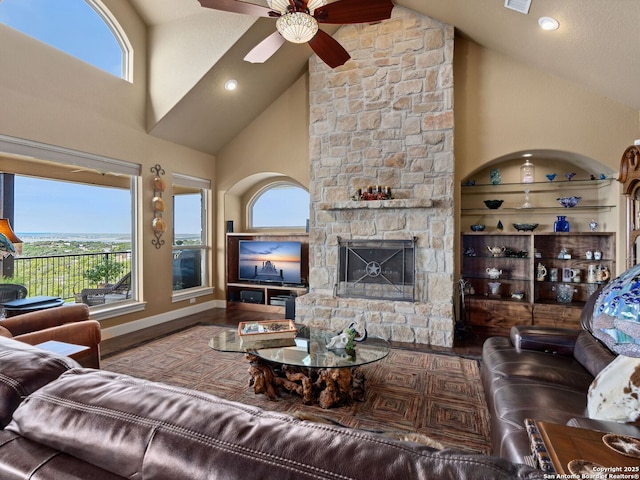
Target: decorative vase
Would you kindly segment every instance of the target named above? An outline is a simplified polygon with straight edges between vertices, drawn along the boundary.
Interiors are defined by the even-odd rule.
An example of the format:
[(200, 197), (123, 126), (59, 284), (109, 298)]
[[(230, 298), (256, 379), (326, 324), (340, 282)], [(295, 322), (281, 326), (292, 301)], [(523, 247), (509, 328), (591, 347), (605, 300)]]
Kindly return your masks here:
[(569, 232), (570, 230), (570, 225), (568, 221), (566, 220), (566, 216), (558, 216), (556, 221), (554, 223), (554, 232)]
[(521, 183), (535, 183), (535, 166), (530, 162), (528, 158), (527, 158), (524, 164), (520, 167), (521, 179)]
[(490, 180), (492, 184), (496, 185), (501, 183), (502, 179), (500, 171), (498, 168), (497, 168), (490, 170)]

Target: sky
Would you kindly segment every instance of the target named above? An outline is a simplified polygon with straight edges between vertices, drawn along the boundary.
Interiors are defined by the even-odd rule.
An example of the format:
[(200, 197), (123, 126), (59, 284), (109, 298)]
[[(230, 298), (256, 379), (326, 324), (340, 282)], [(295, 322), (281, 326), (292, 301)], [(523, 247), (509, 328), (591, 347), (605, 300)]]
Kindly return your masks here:
[(116, 76), (121, 78), (122, 66), (122, 52), (112, 33), (105, 23), (84, 0), (0, 0), (0, 22), (55, 47)]
[[(16, 176), (15, 189), (15, 219), (13, 227), (17, 233), (126, 233), (131, 231), (131, 204), (130, 191)], [(111, 31), (91, 7), (83, 0), (0, 0), (0, 22), (46, 43), (120, 78), (122, 70), (122, 52)], [(257, 204), (257, 215), (262, 221), (261, 226), (304, 226), (308, 214), (308, 193), (301, 191), (282, 200), (279, 196), (282, 192), (275, 189), (270, 192), (269, 201)], [(176, 233), (192, 234), (200, 231), (200, 207), (199, 198), (183, 198), (178, 202), (174, 228)]]

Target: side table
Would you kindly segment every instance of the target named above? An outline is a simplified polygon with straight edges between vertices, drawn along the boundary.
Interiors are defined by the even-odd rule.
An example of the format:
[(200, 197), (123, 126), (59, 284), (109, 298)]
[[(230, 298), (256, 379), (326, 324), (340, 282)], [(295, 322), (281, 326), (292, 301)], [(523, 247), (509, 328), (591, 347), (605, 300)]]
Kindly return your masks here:
[[(630, 451), (634, 456), (626, 455), (618, 452), (606, 445), (603, 439), (607, 433), (599, 431), (539, 421), (533, 421), (556, 473), (561, 478), (640, 478), (640, 449), (636, 452)], [(593, 477), (573, 476), (587, 474), (586, 470), (577, 473), (581, 465), (583, 469), (594, 468), (592, 473)], [(640, 447), (640, 439), (629, 439), (633, 444), (637, 443)], [(615, 475), (627, 475), (618, 477)]]
[(35, 346), (42, 349), (64, 356), (66, 356), (75, 360), (78, 358), (79, 354), (85, 352), (91, 348), (86, 346), (67, 343), (59, 341), (50, 340), (36, 345)]

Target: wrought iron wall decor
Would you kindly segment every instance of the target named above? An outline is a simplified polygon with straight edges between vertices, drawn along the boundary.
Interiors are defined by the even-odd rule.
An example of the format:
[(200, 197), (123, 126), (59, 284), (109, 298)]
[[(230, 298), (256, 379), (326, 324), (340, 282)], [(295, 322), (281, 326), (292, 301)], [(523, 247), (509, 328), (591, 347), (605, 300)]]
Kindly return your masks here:
[(154, 213), (154, 217), (152, 223), (153, 230), (155, 238), (150, 241), (158, 250), (166, 242), (160, 238), (166, 230), (166, 225), (162, 217), (162, 212), (164, 212), (166, 205), (162, 197), (163, 192), (166, 188), (166, 182), (160, 177), (166, 173), (158, 163), (149, 169), (155, 174), (152, 178), (152, 183), (154, 194), (152, 201), (152, 205)]

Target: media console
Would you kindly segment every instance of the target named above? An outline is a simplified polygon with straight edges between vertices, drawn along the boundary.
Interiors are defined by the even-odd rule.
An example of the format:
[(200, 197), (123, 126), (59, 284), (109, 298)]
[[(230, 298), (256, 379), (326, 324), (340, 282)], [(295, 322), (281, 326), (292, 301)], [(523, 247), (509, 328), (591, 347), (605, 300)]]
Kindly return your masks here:
[[(259, 234), (245, 233), (228, 233), (226, 245), (226, 266), (227, 278), (226, 286), (227, 308), (234, 308), (279, 313), (285, 313), (286, 303), (287, 298), (306, 294), (308, 288), (306, 284), (309, 272), (309, 250), (308, 233), (278, 234), (263, 233)], [(241, 278), (239, 266), (240, 250), (240, 243), (245, 241), (266, 242), (300, 242), (300, 276), (303, 283), (293, 283), (261, 280), (251, 281)]]

